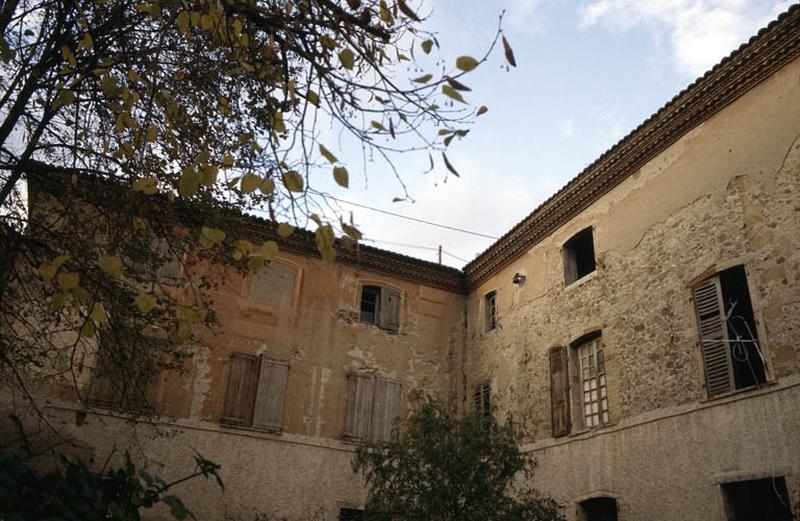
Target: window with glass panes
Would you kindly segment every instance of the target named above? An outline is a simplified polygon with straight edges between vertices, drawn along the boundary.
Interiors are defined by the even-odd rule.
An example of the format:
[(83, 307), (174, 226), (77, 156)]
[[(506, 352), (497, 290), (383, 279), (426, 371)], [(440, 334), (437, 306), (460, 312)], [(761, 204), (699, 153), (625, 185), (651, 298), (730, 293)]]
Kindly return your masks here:
[(577, 348), (582, 394), (582, 405), (581, 409), (583, 413), (584, 427), (589, 428), (609, 423), (608, 401), (607, 394), (605, 368), (602, 338), (598, 337), (582, 344)]

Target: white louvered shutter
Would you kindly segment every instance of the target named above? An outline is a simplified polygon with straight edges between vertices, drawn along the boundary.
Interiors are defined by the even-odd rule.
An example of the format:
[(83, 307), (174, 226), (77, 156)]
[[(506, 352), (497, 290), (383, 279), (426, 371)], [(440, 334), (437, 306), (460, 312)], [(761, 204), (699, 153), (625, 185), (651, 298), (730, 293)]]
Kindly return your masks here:
[(733, 387), (733, 383), (731, 367), (731, 358), (724, 312), (722, 292), (719, 278), (715, 276), (703, 282), (694, 288), (694, 301), (699, 330), (700, 344), (703, 359), (708, 395), (712, 396), (731, 391)]
[(281, 430), (283, 426), (283, 408), (288, 372), (288, 364), (274, 361), (262, 356), (258, 388), (256, 396), (253, 421), (253, 427), (274, 430)]

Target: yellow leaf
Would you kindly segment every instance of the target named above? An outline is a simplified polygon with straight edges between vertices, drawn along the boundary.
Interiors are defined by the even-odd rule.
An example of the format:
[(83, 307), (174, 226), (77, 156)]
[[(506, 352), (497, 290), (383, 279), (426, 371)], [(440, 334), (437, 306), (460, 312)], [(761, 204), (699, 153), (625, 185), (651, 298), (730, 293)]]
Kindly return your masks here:
[(432, 48), (434, 42), (430, 39), (426, 39), (428, 40), (423, 41), (421, 45), (422, 48), (425, 53), (425, 54), (429, 54)]
[(468, 72), (474, 69), (478, 66), (478, 62), (473, 58), (469, 56), (462, 56), (456, 59), (456, 65), (457, 68), (463, 71)]
[(191, 16), (189, 12), (184, 10), (177, 17), (176, 22), (178, 29), (181, 34), (185, 35), (189, 32), (191, 21)]
[(98, 302), (94, 304), (91, 314), (92, 318), (97, 322), (103, 324), (108, 322), (108, 317), (105, 309), (104, 308), (103, 304)]
[(80, 331), (80, 336), (82, 337), (89, 338), (93, 338), (95, 334), (94, 328), (91, 323), (87, 322), (82, 326), (82, 327)]
[(282, 133), (286, 131), (286, 128), (282, 112), (275, 112), (272, 117), (272, 127), (274, 131), (278, 133)]
[(267, 241), (262, 244), (260, 251), (260, 256), (265, 260), (270, 260), (274, 258), (278, 251), (278, 244), (274, 241)]
[(379, 122), (373, 120), (371, 123), (372, 127), (379, 131), (386, 131), (385, 127)]
[(88, 303), (92, 300), (92, 296), (90, 294), (87, 290), (80, 286), (77, 286), (69, 290), (69, 292), (76, 300), (84, 303)]
[(422, 76), (412, 80), (413, 82), (420, 83), (426, 83), (432, 79), (433, 75), (431, 74), (426, 74)]
[(226, 235), (224, 231), (215, 228), (207, 227), (202, 227), (201, 232), (201, 237), (206, 239), (212, 243), (217, 244), (223, 241)]
[(76, 67), (76, 59), (74, 55), (68, 46), (64, 45), (61, 49), (61, 53), (63, 57), (72, 67)]
[(333, 170), (333, 175), (335, 180), (337, 184), (345, 188), (348, 188), (349, 182), (349, 175), (347, 169), (344, 167), (335, 167)]
[(122, 263), (119, 256), (100, 256), (98, 259), (98, 263), (102, 271), (107, 275), (114, 278), (119, 278), (122, 274)]
[(242, 252), (244, 253), (248, 253), (252, 251), (254, 246), (253, 243), (247, 240), (238, 240), (236, 243), (236, 248)]
[(346, 223), (342, 223), (342, 229), (347, 235), (355, 240), (361, 240), (362, 236), (361, 232), (355, 227)]
[(190, 197), (196, 194), (200, 186), (200, 175), (191, 167), (187, 167), (183, 171), (179, 179), (178, 187), (179, 193), (182, 197)]
[(132, 188), (134, 192), (141, 192), (147, 195), (154, 195), (157, 191), (157, 187), (156, 185), (157, 181), (155, 177), (149, 177), (147, 178), (139, 179), (132, 184)]
[(146, 294), (142, 294), (137, 296), (135, 300), (135, 304), (142, 314), (146, 314), (150, 312), (157, 304), (157, 299), (154, 295)]
[(202, 169), (200, 179), (200, 183), (204, 186), (209, 187), (213, 186), (216, 182), (218, 173), (218, 167), (214, 165), (208, 165)]
[(290, 236), (294, 231), (294, 227), (286, 223), (279, 223), (277, 230), (278, 235), (282, 238), (286, 238)]
[(307, 94), (307, 98), (310, 103), (318, 107), (319, 107), (320, 102), (319, 95), (315, 92), (311, 90), (309, 90)]
[(275, 183), (273, 179), (269, 178), (263, 180), (259, 188), (262, 193), (266, 195), (270, 195), (274, 192), (275, 188)]
[(353, 51), (347, 48), (339, 52), (339, 58), (342, 64), (346, 69), (351, 70), (353, 69), (355, 62), (355, 57)]
[(319, 149), (321, 154), (331, 163), (336, 163), (338, 160), (324, 145), (320, 144), (319, 145)]
[(139, 79), (139, 74), (134, 70), (129, 70), (127, 74), (128, 79), (132, 82), (137, 82)]
[(64, 89), (65, 90), (60, 90), (53, 104), (53, 109), (56, 109), (62, 106), (66, 105), (70, 105), (75, 102), (75, 97), (74, 93), (70, 90)]
[(50, 280), (56, 275), (57, 268), (50, 264), (44, 264), (38, 267), (38, 271), (42, 279), (46, 280)]
[(58, 274), (57, 279), (58, 283), (61, 288), (65, 290), (69, 290), (74, 288), (78, 286), (80, 279), (79, 274), (74, 272), (63, 272)]
[(241, 191), (246, 194), (250, 193), (254, 191), (259, 188), (263, 181), (262, 178), (248, 171), (242, 178), (241, 183)]
[(502, 41), (504, 49), (504, 53), (507, 61), (510, 65), (516, 67), (516, 62), (513, 51), (505, 36), (503, 36)]
[(488, 107), (484, 106), (482, 106), (477, 110), (476, 115), (477, 116), (479, 116), (487, 112), (488, 111)]
[(93, 46), (93, 41), (90, 33), (86, 32), (80, 41), (78, 46), (78, 50), (82, 50), (90, 51)]
[(464, 100), (460, 93), (452, 87), (448, 85), (442, 85), (442, 92), (449, 97), (457, 101), (464, 103)]
[(234, 162), (234, 159), (232, 155), (229, 154), (224, 156), (222, 160), (222, 164), (225, 168), (229, 168), (233, 166)]
[(145, 139), (149, 142), (153, 142), (157, 140), (158, 131), (157, 127), (151, 124), (147, 127)]
[(330, 225), (325, 225), (318, 227), (315, 233), (316, 246), (323, 259), (327, 262), (332, 262), (336, 256), (336, 251), (334, 246), (335, 240), (335, 235), (333, 229)]
[(290, 171), (283, 173), (282, 178), (284, 186), (291, 192), (302, 192), (304, 184), (302, 176), (298, 172), (294, 171)]
[(257, 272), (263, 268), (265, 261), (263, 257), (257, 256), (255, 257), (251, 257), (248, 261), (248, 268), (250, 271)]
[(71, 258), (69, 254), (64, 254), (55, 258), (52, 262), (53, 267), (57, 270), (58, 269), (67, 261)]

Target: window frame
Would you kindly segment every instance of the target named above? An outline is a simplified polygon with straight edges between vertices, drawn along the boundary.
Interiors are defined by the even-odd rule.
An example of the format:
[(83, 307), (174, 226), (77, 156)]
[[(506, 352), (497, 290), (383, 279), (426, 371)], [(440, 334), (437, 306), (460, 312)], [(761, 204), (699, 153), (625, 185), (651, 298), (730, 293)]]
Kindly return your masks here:
[[(284, 429), (285, 403), (290, 365), (288, 361), (274, 359), (263, 355), (257, 355), (241, 352), (231, 352), (228, 358), (228, 370), (223, 397), (222, 411), (219, 418), (219, 424), (226, 427), (255, 430), (274, 433), (281, 433)], [(233, 368), (232, 360), (234, 357), (252, 361), (255, 365), (253, 379), (255, 383), (251, 396), (247, 397), (250, 409), (248, 416), (245, 420), (229, 415), (229, 393), (233, 384), (231, 380)], [(269, 393), (269, 388), (273, 383), (273, 378), (281, 392), (277, 399), (279, 413), (271, 421), (267, 413), (263, 413), (263, 417), (259, 416), (258, 406), (264, 407), (275, 406), (276, 397)], [(264, 374), (265, 366), (271, 374)]]
[[(696, 351), (699, 364), (700, 376), (707, 399), (714, 399), (737, 393), (757, 389), (773, 381), (773, 377), (764, 332), (758, 310), (760, 308), (754, 296), (746, 263), (741, 260), (723, 265), (716, 269), (706, 271), (688, 284), (692, 306), (692, 314), (695, 324)], [(714, 340), (709, 333), (707, 302), (712, 291), (716, 294), (717, 304), (724, 306), (719, 311), (721, 318), (725, 311), (723, 298), (726, 291), (723, 286), (721, 275), (740, 269), (744, 278), (743, 282), (749, 301), (757, 350), (762, 362), (763, 381), (758, 381), (749, 385), (737, 386), (735, 374), (736, 370), (731, 356), (732, 342), (729, 338), (727, 323), (716, 334), (723, 337), (719, 341), (728, 347), (724, 354), (717, 354), (725, 357), (728, 385), (724, 386), (717, 382), (709, 383), (709, 373), (714, 371), (713, 360), (708, 357), (714, 357)], [(754, 381), (759, 379), (754, 375)]]
[[(358, 322), (366, 325), (375, 326), (390, 333), (399, 333), (401, 328), (402, 322), (401, 317), (404, 300), (403, 293), (400, 289), (378, 282), (365, 282), (360, 283), (357, 299)], [(366, 288), (375, 293), (376, 299), (372, 320), (364, 320), (363, 311), (364, 293)], [(386, 312), (387, 308), (389, 310), (394, 309), (394, 312)]]
[(498, 329), (499, 323), (499, 315), (497, 298), (498, 296), (498, 291), (494, 289), (483, 294), (482, 300), (483, 320), (483, 329), (484, 335)]
[[(611, 414), (607, 368), (605, 362), (606, 348), (603, 338), (602, 331), (598, 330), (583, 335), (569, 344), (568, 353), (569, 359), (568, 363), (569, 371), (568, 377), (570, 392), (571, 425), (579, 432), (604, 428), (614, 423)], [(595, 372), (596, 386), (586, 391), (581, 353), (581, 349), (591, 344), (594, 348), (595, 370), (598, 350), (602, 352), (603, 366), (603, 373)], [(585, 393), (596, 391), (597, 400), (590, 403), (597, 403), (598, 424), (587, 424)], [(604, 399), (606, 403), (604, 410), (602, 405)], [(594, 412), (590, 412), (590, 416), (594, 416)]]
[(473, 394), (474, 412), (484, 421), (488, 421), (493, 414), (491, 401), (492, 389), (491, 383), (486, 380), (475, 385), (473, 389)]
[[(594, 226), (590, 226), (580, 230), (574, 234), (562, 244), (561, 253), (564, 276), (564, 286), (568, 287), (591, 276), (597, 272), (597, 252), (595, 247)], [(578, 251), (578, 245), (584, 238), (587, 233), (589, 236), (589, 242), (592, 258), (591, 260), (592, 268), (581, 275), (579, 270)]]
[[(246, 298), (249, 304), (277, 309), (292, 309), (298, 306), (299, 298), (299, 293), (300, 281), (302, 274), (302, 267), (298, 264), (284, 259), (274, 258), (256, 273), (250, 272), (246, 279), (243, 297)], [(252, 295), (254, 279), (265, 269), (269, 266), (270, 265), (277, 264), (290, 269), (294, 271), (294, 280), (291, 288), (290, 297), (290, 302), (288, 306), (266, 302), (254, 299)]]

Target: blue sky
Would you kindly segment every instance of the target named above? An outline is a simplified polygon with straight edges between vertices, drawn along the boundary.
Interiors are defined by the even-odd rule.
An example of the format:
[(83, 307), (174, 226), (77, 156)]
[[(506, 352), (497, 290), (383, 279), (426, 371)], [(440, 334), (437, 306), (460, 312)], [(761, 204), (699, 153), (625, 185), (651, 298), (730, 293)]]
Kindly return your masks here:
[[(487, 1), (427, 0), (422, 11), (431, 13), (426, 25), (442, 42), (441, 56), (453, 60), (461, 54), (480, 55), (491, 40), (500, 12), (506, 10), (503, 28), (515, 52), (518, 67), (506, 73), (501, 49), (497, 49), (489, 61), (464, 80), (474, 90), (465, 96), (471, 104), (490, 107), (463, 142), (452, 144), (448, 155), (461, 174), (461, 178), (419, 173), (427, 167), (427, 154), (403, 155), (394, 160), (415, 202), (390, 202), (402, 192), (388, 168), (378, 162), (365, 165), (344, 153), (350, 164), (351, 185), (349, 190), (329, 188), (336, 197), (439, 223), (499, 237), (668, 100), (793, 3), (785, 0), (508, 0)], [(444, 246), (444, 262), (460, 268), (493, 241), (414, 223), (344, 204), (365, 235), (365, 243), (434, 261), (438, 244)]]

